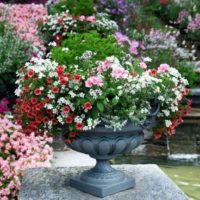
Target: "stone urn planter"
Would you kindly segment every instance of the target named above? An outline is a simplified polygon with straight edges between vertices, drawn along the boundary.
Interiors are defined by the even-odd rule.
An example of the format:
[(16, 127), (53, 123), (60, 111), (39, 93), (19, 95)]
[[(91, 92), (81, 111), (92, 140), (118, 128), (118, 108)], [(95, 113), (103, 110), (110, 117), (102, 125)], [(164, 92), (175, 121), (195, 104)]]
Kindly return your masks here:
[(89, 154), (92, 158), (96, 159), (96, 166), (89, 170), (85, 171), (81, 174), (70, 179), (70, 186), (99, 197), (104, 197), (127, 189), (135, 187), (135, 180), (127, 175), (121, 171), (116, 170), (109, 165), (109, 160), (120, 154), (128, 152), (139, 146), (143, 142), (144, 136), (143, 130), (146, 128), (151, 128), (151, 126), (154, 126), (156, 116), (159, 110), (159, 104), (157, 107), (148, 117), (143, 126), (139, 125), (133, 125), (129, 120), (127, 123), (122, 129), (121, 131), (114, 131), (110, 129), (105, 128), (104, 124), (100, 124), (96, 126), (93, 130), (80, 132), (77, 138), (73, 140), (71, 144), (68, 144), (69, 147), (74, 150), (82, 153)]

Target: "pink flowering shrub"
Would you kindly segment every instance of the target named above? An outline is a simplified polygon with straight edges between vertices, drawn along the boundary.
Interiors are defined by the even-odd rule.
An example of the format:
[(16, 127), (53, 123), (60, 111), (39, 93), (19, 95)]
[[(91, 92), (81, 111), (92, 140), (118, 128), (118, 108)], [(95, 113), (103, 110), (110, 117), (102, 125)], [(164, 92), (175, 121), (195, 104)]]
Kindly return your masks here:
[(50, 166), (50, 162), (49, 162), (52, 158), (52, 149), (48, 146), (46, 142), (50, 142), (53, 139), (42, 136), (35, 136), (34, 134), (26, 135), (21, 131), (21, 127), (12, 123), (6, 116), (0, 118), (0, 199), (3, 200), (16, 199), (20, 188), (22, 176), (24, 171), (28, 168), (39, 167), (46, 167)]
[[(37, 24), (40, 19), (47, 15), (47, 12), (44, 6), (40, 5), (30, 4), (15, 4), (11, 5), (5, 4), (0, 3), (0, 10), (4, 10), (4, 19), (8, 19), (8, 20), (14, 28), (19, 35), (21, 39), (25, 40), (31, 43), (33, 46), (38, 48), (44, 52), (45, 48), (42, 41), (39, 37), (37, 33)], [(3, 19), (2, 16), (1, 19)]]

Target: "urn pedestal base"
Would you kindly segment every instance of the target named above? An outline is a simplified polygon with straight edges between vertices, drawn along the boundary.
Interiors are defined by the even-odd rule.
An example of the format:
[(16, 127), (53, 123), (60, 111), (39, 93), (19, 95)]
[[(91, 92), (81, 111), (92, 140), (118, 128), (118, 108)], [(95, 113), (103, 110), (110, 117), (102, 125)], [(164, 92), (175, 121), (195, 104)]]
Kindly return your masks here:
[(134, 187), (135, 185), (135, 181), (133, 177), (130, 177), (126, 175), (121, 171), (115, 170), (117, 169), (112, 168), (107, 160), (97, 160), (96, 166), (90, 170), (84, 171), (81, 175), (70, 178), (70, 186), (80, 190), (87, 193), (91, 194), (95, 196), (103, 198), (103, 197), (123, 191)]
[(132, 178), (127, 176), (126, 175), (122, 181), (115, 183), (114, 181), (114, 183), (99, 185), (101, 184), (92, 185), (85, 182), (80, 179), (80, 176), (77, 176), (70, 179), (70, 186), (82, 191), (102, 198), (106, 196), (110, 195), (126, 190), (134, 187), (135, 185), (135, 180)]

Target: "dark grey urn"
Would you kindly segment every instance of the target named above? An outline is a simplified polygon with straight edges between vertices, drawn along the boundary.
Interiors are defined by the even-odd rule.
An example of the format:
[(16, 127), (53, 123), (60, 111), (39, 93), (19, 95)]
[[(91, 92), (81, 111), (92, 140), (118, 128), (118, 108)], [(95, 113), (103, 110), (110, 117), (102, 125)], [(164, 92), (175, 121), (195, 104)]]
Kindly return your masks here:
[(156, 117), (160, 107), (158, 102), (153, 108), (150, 115), (147, 118), (143, 125), (135, 125), (129, 121), (122, 129), (121, 131), (114, 131), (111, 129), (106, 128), (104, 124), (100, 124), (96, 126), (93, 130), (87, 131), (83, 131), (79, 133), (77, 138), (73, 140), (71, 144), (67, 145), (73, 150), (87, 154), (96, 159), (96, 166), (89, 170), (85, 171), (81, 174), (77, 176), (70, 179), (70, 186), (99, 197), (103, 197), (125, 190), (135, 187), (135, 180), (122, 172), (112, 168), (109, 163), (109, 160), (120, 154), (128, 152), (139, 146), (144, 140), (144, 136), (143, 129), (147, 128), (151, 128), (155, 125)]
[(119, 154), (124, 153), (130, 151), (140, 145), (143, 140), (144, 136), (142, 128), (138, 126), (134, 126), (132, 123), (128, 123), (121, 131), (115, 132), (112, 130), (105, 128), (102, 124), (98, 125), (94, 130), (82, 132), (75, 140), (73, 140), (69, 147), (76, 151), (88, 154), (93, 158), (95, 158), (97, 162), (95, 167), (87, 171), (84, 171), (81, 175), (74, 177), (70, 178), (70, 186), (99, 197), (104, 197), (127, 189), (135, 187), (135, 180), (122, 172), (114, 169), (111, 167), (108, 161)]

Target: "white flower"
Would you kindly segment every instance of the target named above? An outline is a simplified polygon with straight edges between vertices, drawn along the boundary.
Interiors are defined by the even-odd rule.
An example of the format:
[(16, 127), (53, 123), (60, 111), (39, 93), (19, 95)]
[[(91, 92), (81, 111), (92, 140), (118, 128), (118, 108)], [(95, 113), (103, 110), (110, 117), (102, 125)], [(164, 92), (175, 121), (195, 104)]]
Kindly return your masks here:
[(162, 110), (162, 111), (165, 115), (167, 118), (170, 114), (169, 110)]
[(144, 62), (151, 62), (153, 60), (149, 57), (145, 57), (144, 60)]
[(169, 120), (165, 120), (165, 124), (167, 128), (168, 127), (173, 123)]

